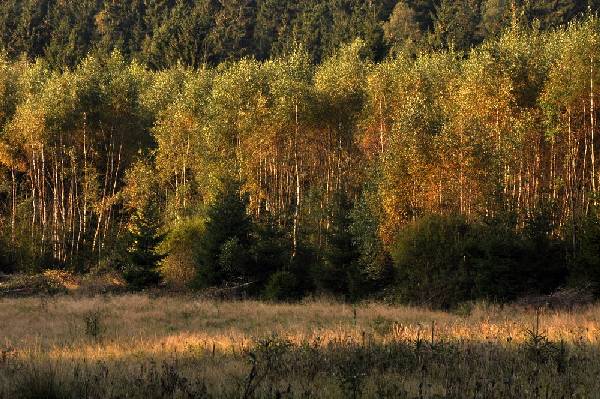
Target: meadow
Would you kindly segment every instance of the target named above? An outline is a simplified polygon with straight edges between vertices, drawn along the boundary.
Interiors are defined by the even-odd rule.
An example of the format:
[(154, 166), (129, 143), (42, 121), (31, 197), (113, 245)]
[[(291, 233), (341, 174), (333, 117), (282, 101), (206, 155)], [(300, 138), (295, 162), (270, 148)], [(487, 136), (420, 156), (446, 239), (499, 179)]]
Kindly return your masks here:
[(573, 310), (528, 309), (510, 306), (473, 305), (453, 314), (417, 308), (370, 303), (351, 305), (321, 299), (292, 304), (278, 304), (253, 301), (223, 301), (186, 296), (127, 295), (80, 297), (73, 296), (6, 298), (0, 300), (0, 398), (389, 398), (600, 398), (600, 306), (588, 306)]

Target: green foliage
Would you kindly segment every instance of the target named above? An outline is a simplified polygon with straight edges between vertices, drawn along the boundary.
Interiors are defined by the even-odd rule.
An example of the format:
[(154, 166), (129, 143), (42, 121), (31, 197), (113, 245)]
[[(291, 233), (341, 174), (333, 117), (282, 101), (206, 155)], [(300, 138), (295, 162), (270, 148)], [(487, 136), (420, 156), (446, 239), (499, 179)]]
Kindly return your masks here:
[[(361, 0), (313, 0), (298, 2), (290, 0), (234, 0), (223, 2), (212, 0), (189, 1), (137, 0), (118, 2), (107, 0), (81, 0), (76, 2), (49, 0), (4, 0), (0, 6), (0, 47), (16, 58), (24, 54), (32, 60), (43, 56), (56, 69), (74, 67), (91, 53), (105, 56), (117, 49), (129, 59), (138, 59), (157, 69), (174, 66), (180, 63), (197, 68), (208, 63), (215, 64), (248, 56), (264, 60), (287, 53), (299, 43), (306, 47), (313, 61), (318, 62), (332, 55), (340, 46), (358, 38), (364, 39), (370, 58), (379, 60), (401, 48), (409, 48), (415, 52), (429, 47), (428, 41), (444, 46), (450, 45), (466, 50), (482, 39), (495, 36), (512, 23), (515, 16), (526, 25), (536, 21), (543, 28), (556, 27), (577, 19), (591, 7), (592, 13), (600, 8), (597, 1), (545, 0), (532, 1), (482, 0), (443, 1), (439, 0), (374, 0), (366, 2)], [(431, 40), (422, 40), (432, 34)]]
[(285, 269), (290, 263), (292, 255), (292, 244), (287, 234), (279, 228), (273, 218), (263, 216), (262, 221), (254, 225), (253, 242), (250, 253), (251, 252), (252, 261), (250, 273), (257, 281), (265, 282), (274, 273)]
[(367, 285), (367, 290), (378, 291), (384, 288), (392, 282), (393, 278), (393, 271), (391, 258), (383, 244), (379, 234), (380, 223), (379, 218), (382, 216), (373, 208), (377, 206), (377, 199), (369, 187), (356, 202), (350, 213), (351, 219), (351, 223), (348, 228), (351, 234), (354, 247), (359, 256), (357, 262), (357, 268), (364, 279), (363, 284)]
[(573, 285), (592, 288), (597, 296), (600, 292), (600, 220), (597, 209), (595, 209), (587, 216), (578, 221), (572, 236), (576, 241), (574, 242), (573, 255), (569, 262), (571, 283)]
[(297, 299), (302, 295), (303, 291), (301, 286), (301, 282), (299, 282), (297, 276), (292, 272), (283, 270), (274, 273), (269, 279), (264, 290), (264, 297), (270, 300), (281, 301)]
[(104, 329), (103, 324), (103, 316), (100, 310), (96, 310), (87, 312), (84, 316), (85, 330), (85, 335), (92, 339), (96, 341), (100, 339)]
[(359, 296), (363, 288), (358, 263), (359, 253), (350, 229), (352, 207), (349, 200), (342, 194), (338, 194), (334, 202), (329, 229), (326, 235), (326, 242), (321, 263), (316, 266), (315, 275), (316, 285), (321, 289), (337, 295), (348, 295), (351, 299)]
[(241, 182), (231, 179), (227, 179), (222, 182), (222, 187), (214, 202), (207, 211), (207, 219), (204, 232), (198, 244), (197, 264), (198, 268), (197, 284), (204, 287), (213, 286), (249, 277), (250, 250), (252, 242), (252, 222), (247, 213), (248, 197), (242, 191)]
[(156, 203), (150, 203), (143, 207), (136, 209), (131, 218), (128, 231), (128, 236), (129, 245), (127, 249), (127, 256), (125, 265), (123, 267), (123, 274), (128, 284), (134, 288), (139, 289), (158, 285), (160, 281), (159, 263), (165, 257), (157, 251), (164, 237), (161, 231), (161, 226), (160, 215)]
[(473, 45), (477, 43), (476, 33), (479, 25), (481, 16), (480, 11), (480, 0), (442, 0), (440, 5), (437, 9), (434, 25), (433, 42), (437, 45), (443, 48), (454, 48), (460, 50), (467, 50)]
[[(39, 272), (51, 267), (79, 271), (123, 269), (135, 287), (157, 282), (157, 263), (170, 286), (184, 289), (193, 277), (198, 287), (234, 284), (261, 292), (273, 274), (284, 270), (294, 275), (299, 292), (324, 291), (350, 299), (370, 297), (398, 288), (404, 299), (448, 307), (457, 301), (482, 298), (503, 301), (523, 295), (549, 292), (568, 281), (581, 286), (599, 281), (594, 210), (600, 190), (597, 129), (600, 82), (600, 22), (593, 15), (548, 32), (543, 29), (577, 19), (581, 3), (477, 1), (310, 0), (299, 4), (283, 0), (196, 1), (60, 2), (52, 0), (3, 1), (0, 5), (0, 39), (7, 54), (0, 57), (0, 267), (5, 272)], [(156, 248), (167, 230), (167, 242)], [(32, 63), (26, 55), (43, 57)]]
[(416, 50), (418, 44), (422, 37), (422, 32), (420, 28), (415, 10), (408, 5), (406, 1), (400, 0), (396, 5), (388, 21), (384, 25), (384, 38), (392, 54), (401, 52), (403, 49)]
[(427, 303), (434, 307), (449, 308), (461, 302), (482, 299), (501, 301), (512, 300), (520, 296), (550, 293), (566, 282), (564, 250), (549, 236), (530, 236), (527, 231), (519, 231), (505, 221), (498, 220), (483, 224), (470, 222), (460, 217), (425, 216), (404, 228), (393, 245), (392, 252), (396, 269), (396, 287), (402, 299), (419, 303)]
[(469, 230), (469, 224), (461, 217), (428, 216), (407, 225), (399, 235), (392, 248), (392, 255), (397, 273), (397, 286), (403, 300), (419, 303), (426, 303), (438, 307), (448, 307), (470, 297), (470, 292), (469, 270), (466, 258), (465, 247)]
[(205, 220), (199, 216), (191, 219), (182, 221), (178, 223), (168, 231), (160, 248), (160, 252), (167, 254), (161, 263), (160, 271), (164, 282), (169, 286), (177, 288), (190, 288), (196, 278), (197, 270), (196, 260), (198, 243), (201, 240), (204, 229)]

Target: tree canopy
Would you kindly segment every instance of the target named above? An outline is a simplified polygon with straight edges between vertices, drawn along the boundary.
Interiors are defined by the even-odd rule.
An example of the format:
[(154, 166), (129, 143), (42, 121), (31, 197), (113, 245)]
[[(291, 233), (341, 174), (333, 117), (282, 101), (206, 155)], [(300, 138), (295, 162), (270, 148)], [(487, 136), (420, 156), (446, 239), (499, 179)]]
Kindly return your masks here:
[(289, 0), (134, 0), (128, 1), (94, 0), (67, 1), (51, 0), (3, 0), (0, 5), (0, 48), (16, 59), (24, 54), (31, 60), (43, 56), (55, 69), (74, 67), (90, 53), (106, 55), (117, 49), (129, 60), (135, 59), (157, 69), (183, 64), (192, 67), (223, 62), (249, 56), (264, 60), (285, 54), (298, 45), (304, 46), (314, 62), (319, 62), (332, 55), (342, 45), (359, 38), (365, 41), (367, 54), (374, 60), (381, 60), (409, 39), (417, 43), (413, 51), (421, 51), (440, 46), (466, 50), (488, 38), (496, 37), (515, 22), (538, 25), (544, 29), (556, 27), (577, 19), (589, 10), (596, 12), (600, 4), (597, 0), (459, 0), (309, 0), (300, 2)]
[[(248, 284), (274, 298), (296, 297), (306, 291), (324, 291), (349, 298), (386, 293), (410, 301), (427, 301), (436, 306), (453, 306), (452, 302), (484, 298), (504, 300), (531, 293), (544, 293), (566, 284), (600, 283), (597, 222), (600, 182), (597, 97), (600, 92), (600, 21), (592, 14), (576, 18), (588, 6), (573, 2), (519, 2), (487, 1), (317, 2), (256, 1), (68, 2), (7, 0), (0, 5), (0, 38), (6, 51), (0, 55), (0, 270), (26, 272), (58, 267), (84, 273), (100, 266), (137, 271), (143, 284), (158, 281), (156, 270), (168, 266), (168, 280), (184, 274), (198, 286)], [(88, 14), (89, 22), (58, 24), (62, 18), (79, 18)], [(428, 287), (423, 297), (414, 287)], [(72, 30), (67, 41), (59, 32)]]

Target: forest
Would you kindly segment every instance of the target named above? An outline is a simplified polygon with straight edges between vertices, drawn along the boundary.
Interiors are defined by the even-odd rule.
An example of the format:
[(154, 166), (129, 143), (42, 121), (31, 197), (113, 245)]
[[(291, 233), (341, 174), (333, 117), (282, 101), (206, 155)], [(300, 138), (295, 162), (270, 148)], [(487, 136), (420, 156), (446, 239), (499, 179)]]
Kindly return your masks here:
[(198, 291), (215, 287), (244, 287), (248, 295), (275, 300), (294, 300), (315, 292), (349, 300), (375, 298), (447, 309), (467, 301), (484, 300), (503, 302), (530, 295), (548, 294), (565, 287), (581, 287), (600, 295), (600, 149), (598, 125), (600, 95), (600, 20), (594, 14), (600, 3), (583, 1), (383, 1), (368, 1), (206, 0), (103, 1), (5, 0), (0, 3), (0, 203), (0, 274), (35, 273), (58, 269), (78, 274), (118, 272), (134, 290), (160, 286)]

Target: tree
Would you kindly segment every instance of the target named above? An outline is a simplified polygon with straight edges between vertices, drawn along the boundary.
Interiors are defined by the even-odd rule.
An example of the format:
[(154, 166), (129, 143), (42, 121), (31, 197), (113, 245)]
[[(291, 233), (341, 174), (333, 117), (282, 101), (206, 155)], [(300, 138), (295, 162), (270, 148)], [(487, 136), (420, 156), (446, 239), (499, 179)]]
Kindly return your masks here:
[(530, 21), (535, 19), (539, 20), (541, 27), (545, 29), (562, 25), (567, 23), (577, 17), (583, 15), (587, 11), (589, 6), (592, 12), (597, 11), (598, 5), (596, 1), (580, 0), (540, 0), (533, 2), (524, 2), (523, 7)]
[(577, 239), (573, 252), (569, 260), (570, 278), (570, 284), (580, 287), (587, 288), (591, 288), (596, 295), (600, 295), (600, 218), (598, 214), (598, 210), (593, 208), (588, 216), (578, 218), (577, 225), (571, 228), (579, 230), (576, 235)]
[(234, 59), (239, 59), (254, 53), (253, 40), (253, 33), (256, 22), (256, 0), (230, 0), (221, 2), (221, 6), (216, 12), (214, 26), (208, 37), (208, 44), (212, 57), (210, 61), (215, 62)]
[(205, 0), (192, 2), (182, 0), (174, 2), (171, 8), (160, 2), (151, 2), (145, 16), (145, 22), (149, 32), (143, 41), (141, 58), (145, 60), (152, 68), (161, 69), (180, 64), (197, 68), (213, 60), (215, 55), (209, 45), (209, 35), (215, 27), (215, 20), (214, 15), (217, 8), (214, 0)]
[(76, 2), (58, 2), (50, 9), (48, 18), (53, 27), (44, 49), (44, 54), (50, 65), (57, 69), (69, 68), (73, 68), (83, 59), (84, 59), (93, 48), (98, 39), (95, 27), (94, 19), (98, 10), (98, 0), (83, 0)]
[(374, 181), (367, 182), (360, 197), (355, 203), (350, 213), (351, 223), (348, 227), (352, 240), (353, 246), (358, 255), (357, 264), (358, 269), (363, 278), (364, 287), (364, 291), (378, 291), (390, 285), (393, 281), (393, 275), (392, 260), (380, 237), (381, 213), (379, 207), (380, 200), (377, 196), (374, 177), (370, 177)]
[(383, 26), (385, 41), (390, 48), (393, 54), (404, 48), (414, 48), (417, 42), (419, 42), (422, 36), (421, 28), (418, 22), (415, 11), (403, 0), (397, 3), (389, 19)]
[(207, 211), (207, 220), (202, 238), (198, 244), (197, 263), (198, 267), (197, 286), (206, 287), (218, 285), (228, 282), (240, 281), (248, 276), (250, 257), (252, 223), (247, 213), (248, 199), (247, 195), (243, 193), (241, 183), (233, 179), (227, 179), (222, 182), (222, 187), (214, 201)]
[(332, 217), (326, 236), (326, 243), (323, 252), (322, 264), (317, 266), (316, 275), (317, 284), (326, 291), (339, 295), (345, 295), (352, 299), (359, 297), (364, 289), (363, 278), (358, 267), (358, 261), (359, 255), (357, 246), (351, 230), (351, 212), (352, 207), (345, 193), (337, 193), (332, 203)]
[(441, 4), (436, 10), (436, 15), (434, 25), (433, 40), (436, 45), (446, 48), (452, 47), (458, 50), (467, 50), (472, 46), (477, 43), (477, 28), (480, 22), (480, 0), (442, 0)]
[(497, 36), (510, 26), (513, 17), (512, 13), (517, 11), (511, 7), (516, 2), (507, 0), (487, 0), (482, 3), (481, 10), (481, 22), (479, 28), (479, 35), (483, 38), (492, 38)]
[(407, 3), (410, 7), (410, 8), (414, 10), (416, 15), (416, 19), (420, 26), (421, 31), (428, 32), (433, 30), (434, 21), (436, 14), (436, 9), (440, 6), (441, 0), (408, 0)]
[(158, 207), (155, 202), (149, 202), (144, 207), (136, 209), (131, 218), (128, 228), (128, 237), (129, 245), (127, 249), (127, 255), (123, 269), (123, 274), (129, 285), (136, 289), (140, 289), (158, 285), (160, 279), (159, 265), (164, 256), (158, 252), (159, 247), (164, 237), (161, 233), (161, 225)]
[(256, 49), (255, 53), (258, 59), (265, 60), (275, 56), (280, 56), (291, 50), (295, 38), (292, 33), (293, 25), (302, 6), (303, 5), (285, 0), (263, 0), (257, 2), (257, 7), (256, 26), (254, 30), (254, 38)]
[(132, 0), (127, 2), (111, 1), (103, 1), (103, 8), (96, 14), (95, 19), (96, 30), (99, 37), (95, 47), (98, 52), (102, 55), (108, 55), (112, 53), (116, 50), (123, 54), (130, 56), (136, 55), (141, 51), (142, 42), (146, 32), (143, 19), (145, 10), (145, 2), (141, 0)]

